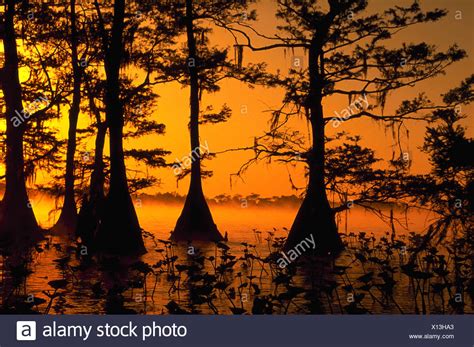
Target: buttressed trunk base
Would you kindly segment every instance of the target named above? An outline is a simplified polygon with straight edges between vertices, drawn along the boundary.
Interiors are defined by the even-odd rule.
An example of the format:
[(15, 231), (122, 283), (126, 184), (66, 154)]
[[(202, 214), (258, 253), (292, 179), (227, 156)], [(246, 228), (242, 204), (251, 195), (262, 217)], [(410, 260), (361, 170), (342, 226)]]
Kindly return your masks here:
[(6, 196), (0, 204), (0, 248), (7, 248), (29, 246), (42, 237), (32, 209), (31, 204), (28, 200), (21, 197), (8, 197)]
[(344, 246), (338, 233), (337, 227), (334, 214), (325, 197), (316, 196), (308, 191), (293, 223), (285, 245), (285, 249), (291, 249), (307, 237), (313, 235), (316, 243), (315, 254), (320, 255), (336, 254), (343, 250)]
[(54, 232), (71, 234), (72, 236), (75, 232), (77, 227), (78, 216), (77, 209), (74, 199), (65, 199), (64, 204), (62, 208), (60, 216), (58, 220), (51, 230)]
[(185, 203), (183, 210), (178, 220), (174, 230), (171, 236), (171, 240), (176, 241), (222, 241), (223, 237), (218, 230), (211, 213), (201, 188), (197, 185), (191, 184)]
[(16, 247), (17, 246), (28, 245), (41, 237), (39, 228), (33, 210), (33, 205), (29, 200), (24, 178), (23, 163), (22, 143), (13, 131), (15, 129), (9, 126), (6, 133), (11, 135), (7, 140), (6, 169), (6, 187), (4, 197), (0, 204), (0, 246)]
[(96, 240), (96, 245), (99, 250), (103, 252), (119, 255), (138, 255), (146, 253), (146, 249), (142, 237), (142, 233), (131, 197), (128, 193), (122, 194), (119, 192), (110, 191), (106, 198), (103, 213)]

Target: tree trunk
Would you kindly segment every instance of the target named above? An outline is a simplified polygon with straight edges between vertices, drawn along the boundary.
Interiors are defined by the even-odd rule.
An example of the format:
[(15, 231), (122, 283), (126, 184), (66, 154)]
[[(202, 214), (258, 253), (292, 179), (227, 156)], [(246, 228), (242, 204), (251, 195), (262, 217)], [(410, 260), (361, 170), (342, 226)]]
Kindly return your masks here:
[(105, 142), (107, 131), (107, 123), (101, 120), (101, 112), (95, 103), (94, 95), (87, 80), (86, 79), (85, 84), (87, 88), (87, 93), (89, 101), (89, 106), (91, 111), (95, 116), (97, 127), (97, 131), (95, 143), (94, 164), (90, 179), (89, 192), (82, 197), (82, 204), (79, 212), (76, 236), (81, 238), (81, 241), (89, 247), (93, 249), (96, 235), (100, 220), (100, 216), (102, 212), (105, 198), (104, 186), (105, 182), (105, 166), (103, 157)]
[(96, 242), (98, 249), (109, 253), (120, 254), (141, 254), (146, 252), (138, 219), (129, 191), (128, 186), (123, 146), (124, 111), (120, 96), (120, 88), (119, 73), (123, 52), (123, 37), (125, 4), (123, 0), (116, 0), (114, 4), (114, 16), (113, 20), (111, 42), (105, 54), (106, 86), (105, 102), (106, 106), (106, 121), (109, 128), (110, 160), (110, 188), (105, 201), (104, 209), (98, 231)]
[(323, 69), (318, 61), (324, 61), (320, 55), (322, 44), (322, 40), (316, 37), (309, 52), (310, 90), (307, 105), (310, 111), (310, 119), (312, 130), (312, 146), (308, 160), (309, 168), (309, 181), (305, 197), (291, 228), (285, 247), (287, 249), (292, 248), (306, 238), (313, 236), (316, 243), (315, 253), (323, 255), (330, 253), (338, 253), (344, 248), (343, 244), (338, 233), (334, 212), (333, 212), (328, 199), (325, 184), (325, 131), (324, 116), (322, 104), (323, 74)]
[(170, 239), (177, 241), (192, 240), (215, 241), (221, 241), (223, 238), (213, 220), (211, 212), (205, 199), (202, 187), (199, 129), (199, 85), (197, 68), (199, 64), (197, 56), (193, 22), (193, 4), (192, 0), (186, 0), (186, 21), (188, 52), (188, 65), (190, 76), (190, 128), (191, 152), (197, 154), (192, 161), (190, 185), (183, 210), (179, 218)]
[[(100, 113), (96, 113), (97, 122), (98, 124), (95, 145), (94, 164), (90, 182), (89, 194), (83, 197), (81, 207), (79, 213), (76, 234), (76, 236), (81, 238), (82, 242), (93, 250), (97, 231), (103, 209), (105, 197), (104, 189), (105, 179), (103, 154), (107, 129), (106, 123), (100, 121)], [(94, 108), (94, 112), (100, 112)]]
[(105, 140), (107, 131), (107, 127), (106, 123), (100, 123), (98, 126), (98, 131), (95, 143), (95, 147), (94, 168), (91, 176), (90, 191), (90, 196), (92, 200), (103, 200), (105, 196), (104, 189), (105, 179), (105, 175), (104, 170), (105, 166), (103, 158), (103, 153), (105, 144)]
[(4, 16), (4, 35), (3, 40), (5, 64), (3, 68), (1, 85), (3, 90), (6, 108), (6, 118), (7, 122), (6, 133), (6, 187), (4, 197), (0, 207), (0, 245), (25, 245), (40, 237), (39, 229), (27, 192), (25, 181), (23, 149), (23, 136), (25, 129), (25, 123), (15, 126), (13, 120), (16, 115), (15, 111), (21, 112), (23, 110), (21, 84), (20, 86), (18, 65), (19, 65), (14, 24), (15, 0), (8, 0)]
[(76, 15), (75, 0), (71, 0), (71, 13), (70, 17), (71, 23), (71, 50), (73, 73), (73, 96), (72, 105), (69, 111), (69, 124), (65, 181), (65, 192), (64, 201), (60, 216), (56, 224), (52, 229), (54, 231), (72, 234), (76, 231), (78, 215), (75, 199), (75, 161), (77, 124), (80, 111), (81, 95), (82, 73), (78, 58), (78, 43), (76, 23)]

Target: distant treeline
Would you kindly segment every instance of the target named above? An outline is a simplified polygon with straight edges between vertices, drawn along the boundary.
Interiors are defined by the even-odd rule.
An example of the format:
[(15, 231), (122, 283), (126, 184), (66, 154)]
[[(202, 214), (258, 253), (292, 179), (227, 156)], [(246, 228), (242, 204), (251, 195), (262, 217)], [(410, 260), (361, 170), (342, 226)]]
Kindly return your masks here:
[[(211, 198), (207, 198), (208, 203), (214, 205), (237, 205), (244, 208), (247, 207), (257, 207), (280, 206), (292, 206), (299, 207), (302, 199), (296, 195), (265, 197), (263, 197), (258, 194), (251, 194), (246, 196), (238, 194), (234, 195), (221, 194)], [(187, 196), (168, 192), (166, 193), (158, 193), (153, 195), (147, 194), (140, 194), (135, 197), (143, 201), (151, 201), (169, 204), (183, 204)]]
[[(265, 197), (258, 194), (243, 195), (239, 194), (232, 195), (226, 194), (220, 194), (213, 197), (205, 197), (209, 204), (216, 205), (239, 206), (243, 208), (248, 207), (293, 207), (298, 208), (301, 204), (303, 198), (296, 195), (284, 195), (268, 197)], [(167, 192), (163, 193), (150, 194), (144, 193), (139, 193), (134, 196), (135, 202), (138, 198), (142, 202), (146, 202), (146, 201), (171, 205), (182, 205), (186, 199), (186, 195), (181, 195), (175, 192)], [(394, 203), (372, 203), (367, 205), (372, 207), (383, 208), (395, 208), (393, 209), (404, 208), (400, 203), (400, 206)], [(37, 194), (46, 193), (47, 195), (51, 195), (49, 191), (41, 188), (39, 189), (31, 189), (29, 194), (33, 197)], [(4, 193), (5, 183), (0, 183), (0, 192)], [(333, 201), (330, 205), (336, 205), (340, 203), (339, 201)], [(51, 196), (52, 198), (56, 198), (55, 196)], [(357, 204), (353, 207), (356, 208)]]
[[(293, 207), (298, 208), (301, 204), (303, 198), (296, 195), (286, 195), (267, 197), (262, 196), (258, 194), (242, 195), (238, 194), (232, 195), (224, 194), (220, 194), (213, 197), (207, 197), (206, 200), (212, 205), (239, 206), (243, 208), (248, 207)], [(165, 192), (167, 193), (147, 194), (140, 194), (136, 195), (135, 199), (139, 199), (143, 202), (149, 201), (166, 204), (174, 204), (181, 205), (186, 201), (186, 196), (173, 192)], [(376, 208), (395, 208), (393, 209), (403, 208), (401, 204), (400, 206), (394, 203), (372, 203), (367, 205)], [(335, 201), (337, 202), (331, 202), (332, 205), (337, 205), (341, 202)], [(354, 209), (359, 206), (354, 205)]]

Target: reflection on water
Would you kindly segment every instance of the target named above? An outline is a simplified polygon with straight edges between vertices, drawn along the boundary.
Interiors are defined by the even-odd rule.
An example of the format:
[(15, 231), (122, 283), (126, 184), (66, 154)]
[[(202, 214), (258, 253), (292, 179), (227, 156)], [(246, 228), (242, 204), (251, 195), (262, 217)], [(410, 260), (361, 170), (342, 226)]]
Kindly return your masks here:
[[(85, 314), (90, 313), (145, 313), (149, 314), (184, 313), (295, 313), (449, 313), (457, 309), (455, 299), (456, 289), (447, 277), (452, 276), (432, 269), (442, 269), (444, 256), (436, 253), (429, 255), (434, 259), (425, 270), (404, 268), (408, 255), (404, 254), (410, 238), (409, 232), (425, 230), (429, 217), (427, 213), (411, 212), (407, 219), (408, 230), (397, 227), (399, 243), (388, 245), (386, 241), (374, 242), (372, 234), (379, 239), (391, 229), (375, 216), (358, 209), (352, 209), (346, 218), (341, 218), (340, 229), (348, 232), (346, 239), (352, 246), (334, 261), (313, 260), (308, 270), (279, 269), (270, 259), (278, 255), (275, 248), (286, 234), (296, 213), (296, 207), (276, 208), (213, 207), (215, 221), (221, 231), (229, 234), (228, 250), (225, 245), (204, 244), (172, 245), (166, 241), (180, 212), (180, 206), (141, 203), (137, 208), (142, 227), (148, 232), (145, 239), (148, 253), (139, 259), (90, 259), (85, 248), (57, 236), (50, 236), (29, 254), (27, 267), (18, 259), (2, 259), (2, 307), (7, 302), (19, 310), (31, 309), (43, 313)], [(43, 199), (35, 210), (43, 227), (51, 225), (49, 213), (51, 201)], [(466, 293), (461, 293), (465, 311), (473, 312), (472, 302)], [(367, 235), (358, 237), (360, 231)], [(15, 276), (9, 276), (6, 269)]]

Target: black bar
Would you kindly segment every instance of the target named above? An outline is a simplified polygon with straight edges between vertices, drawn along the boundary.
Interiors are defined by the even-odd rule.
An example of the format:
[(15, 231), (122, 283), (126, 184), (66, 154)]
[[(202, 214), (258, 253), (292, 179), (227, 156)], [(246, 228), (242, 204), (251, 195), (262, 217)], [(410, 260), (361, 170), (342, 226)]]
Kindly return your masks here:
[[(64, 316), (0, 316), (0, 347), (21, 346), (99, 346), (103, 347), (112, 346), (237, 346), (286, 346), (290, 347), (309, 346), (337, 347), (348, 346), (376, 346), (403, 347), (408, 346), (445, 347), (470, 347), (474, 345), (474, 316), (414, 316), (389, 315), (367, 316), (183, 316), (85, 316), (72, 315)], [(17, 321), (36, 321), (36, 342), (17, 341), (17, 333), (27, 337), (31, 331), (21, 323), (17, 332)], [(130, 323), (136, 336), (126, 337), (98, 337), (97, 334), (101, 332), (115, 335), (119, 330), (110, 326), (124, 327), (121, 332), (128, 336)], [(59, 335), (69, 328), (70, 337), (44, 337), (52, 331), (54, 323), (56, 327), (55, 334)], [(156, 324), (155, 337), (143, 337), (151, 333), (153, 324)], [(168, 337), (162, 335), (175, 334)]]

